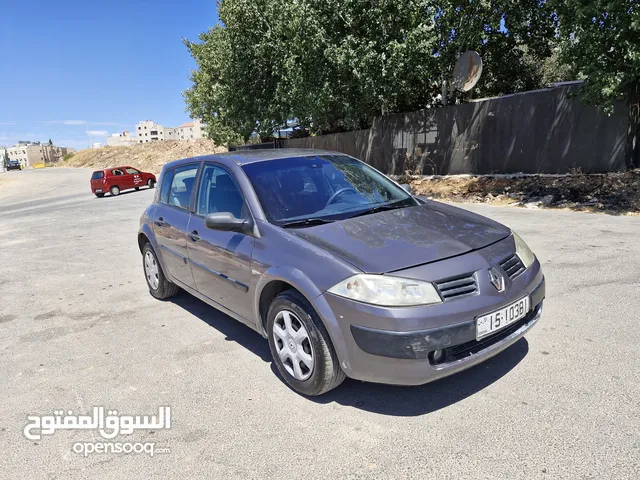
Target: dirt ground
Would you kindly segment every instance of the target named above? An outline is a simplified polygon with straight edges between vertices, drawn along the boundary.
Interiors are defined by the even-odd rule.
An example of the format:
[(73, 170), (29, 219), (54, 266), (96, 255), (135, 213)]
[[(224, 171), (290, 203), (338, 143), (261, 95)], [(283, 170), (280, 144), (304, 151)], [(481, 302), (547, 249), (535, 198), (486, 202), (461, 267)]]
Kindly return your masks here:
[(97, 149), (89, 149), (80, 151), (68, 160), (59, 163), (58, 167), (72, 167), (105, 168), (113, 166), (127, 165), (157, 174), (165, 163), (173, 160), (207, 154), (218, 153), (228, 151), (225, 147), (216, 146), (212, 140), (206, 139), (199, 139), (190, 142), (168, 141), (146, 143), (129, 147), (108, 147)]
[(412, 177), (410, 181), (414, 194), (423, 195), (435, 199), (454, 202), (473, 203), (485, 203), (516, 206), (528, 208), (559, 208), (616, 214), (640, 214), (640, 168), (626, 172), (584, 175), (578, 172), (566, 175), (511, 175), (477, 176), (465, 175), (443, 176)]

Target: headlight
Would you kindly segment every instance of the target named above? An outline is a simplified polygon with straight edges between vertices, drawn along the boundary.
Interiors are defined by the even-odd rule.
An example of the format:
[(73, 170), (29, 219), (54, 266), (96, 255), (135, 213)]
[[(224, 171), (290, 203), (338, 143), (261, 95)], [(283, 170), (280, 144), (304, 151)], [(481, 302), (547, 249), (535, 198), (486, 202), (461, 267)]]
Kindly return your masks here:
[(518, 256), (524, 264), (525, 268), (529, 268), (533, 264), (535, 260), (535, 256), (533, 253), (521, 237), (516, 233), (512, 232), (514, 237), (516, 248), (516, 252)]
[(390, 276), (357, 274), (331, 287), (328, 291), (333, 294), (361, 302), (382, 306), (409, 306), (433, 304), (443, 302), (432, 283)]

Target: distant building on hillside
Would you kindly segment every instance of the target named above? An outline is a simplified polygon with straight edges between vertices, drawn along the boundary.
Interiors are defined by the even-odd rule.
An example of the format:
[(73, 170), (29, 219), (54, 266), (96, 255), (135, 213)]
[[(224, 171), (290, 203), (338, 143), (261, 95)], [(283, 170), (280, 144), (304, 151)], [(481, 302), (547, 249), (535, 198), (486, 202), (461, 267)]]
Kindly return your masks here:
[(147, 143), (151, 141), (178, 140), (177, 128), (165, 127), (150, 120), (137, 122), (135, 135), (136, 143)]
[(59, 147), (54, 145), (42, 144), (40, 142), (20, 141), (15, 146), (6, 148), (10, 160), (18, 160), (21, 164), (23, 168), (38, 166), (44, 166), (45, 163), (56, 163), (62, 159), (66, 154), (75, 152), (75, 149), (63, 147)]
[[(178, 140), (183, 141), (197, 139), (206, 137), (204, 126), (201, 121), (196, 119), (195, 121), (185, 123), (176, 128), (164, 126), (150, 120), (141, 121), (136, 124), (135, 134), (131, 135), (133, 143), (146, 143), (155, 141)], [(115, 134), (109, 137), (106, 144), (115, 146), (124, 144), (129, 141), (125, 139), (125, 131), (121, 134)]]
[(204, 131), (202, 122), (198, 119), (191, 122), (187, 122), (181, 125), (177, 128), (178, 132), (179, 140), (189, 140), (202, 138), (206, 136)]
[(116, 133), (111, 135), (107, 137), (107, 146), (115, 147), (116, 146), (130, 146), (138, 143), (136, 138), (128, 131), (126, 130), (121, 133)]

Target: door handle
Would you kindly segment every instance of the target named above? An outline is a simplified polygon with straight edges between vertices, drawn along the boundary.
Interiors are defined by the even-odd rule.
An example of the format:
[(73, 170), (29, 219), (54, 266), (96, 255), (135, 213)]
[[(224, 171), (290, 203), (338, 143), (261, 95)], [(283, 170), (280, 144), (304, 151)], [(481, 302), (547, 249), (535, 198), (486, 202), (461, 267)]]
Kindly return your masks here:
[(201, 238), (196, 230), (193, 230), (189, 235), (192, 241), (196, 242), (200, 240)]
[(156, 225), (161, 227), (167, 225), (167, 222), (164, 221), (162, 217), (159, 217), (155, 222)]

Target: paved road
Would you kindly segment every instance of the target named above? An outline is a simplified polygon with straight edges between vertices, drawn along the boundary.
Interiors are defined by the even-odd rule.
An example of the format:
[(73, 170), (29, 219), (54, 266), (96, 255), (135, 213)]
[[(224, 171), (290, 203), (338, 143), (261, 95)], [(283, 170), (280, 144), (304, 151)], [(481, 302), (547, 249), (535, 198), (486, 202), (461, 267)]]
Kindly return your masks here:
[[(0, 478), (256, 478), (350, 478), (371, 477), (437, 479), (638, 479), (640, 470), (640, 219), (559, 211), (468, 206), (518, 230), (537, 253), (546, 271), (548, 296), (542, 321), (524, 340), (488, 362), (449, 379), (416, 388), (390, 387), (347, 380), (340, 388), (318, 399), (305, 399), (288, 389), (275, 375), (266, 343), (259, 335), (185, 294), (166, 302), (155, 301), (146, 291), (136, 239), (139, 215), (152, 198), (151, 190), (98, 199), (88, 192), (89, 170), (41, 170), (0, 174)], [(33, 443), (23, 437), (26, 415), (51, 414), (56, 408), (85, 413), (96, 404), (130, 414), (151, 414), (162, 404), (173, 407), (172, 429), (135, 433), (125, 440), (154, 442), (172, 452), (158, 456), (97, 454), (84, 458), (71, 451), (72, 443), (100, 438), (91, 431), (60, 431)]]

